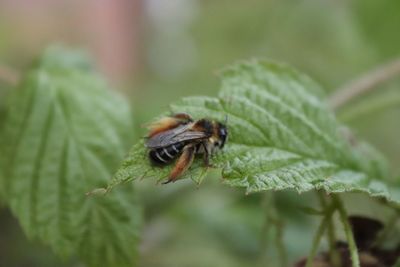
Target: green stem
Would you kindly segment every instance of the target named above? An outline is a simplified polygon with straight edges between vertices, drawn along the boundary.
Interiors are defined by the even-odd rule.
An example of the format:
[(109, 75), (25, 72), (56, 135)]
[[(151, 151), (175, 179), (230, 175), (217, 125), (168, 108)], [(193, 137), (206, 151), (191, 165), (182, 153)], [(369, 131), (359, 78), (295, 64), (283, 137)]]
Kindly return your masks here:
[(400, 105), (400, 94), (396, 93), (391, 93), (383, 95), (374, 97), (364, 101), (360, 103), (345, 109), (344, 111), (338, 114), (339, 119), (344, 122), (348, 122), (353, 121), (361, 117), (365, 117), (371, 114), (375, 114), (381, 111), (389, 109)]
[(325, 216), (321, 222), (319, 226), (315, 235), (314, 236), (311, 251), (307, 259), (306, 267), (311, 267), (313, 266), (313, 262), (318, 248), (323, 235), (327, 226), (328, 220), (329, 220), (327, 216)]
[(270, 216), (269, 211), (271, 207), (271, 194), (273, 193), (265, 193), (262, 198), (262, 207), (265, 212), (265, 217), (263, 225), (262, 225), (260, 242), (261, 254), (261, 262), (265, 262), (266, 264), (268, 261), (268, 255), (267, 257), (268, 251), (268, 239), (272, 224), (270, 220)]
[(333, 199), (339, 212), (340, 218), (343, 225), (348, 244), (351, 257), (352, 265), (352, 267), (360, 267), (360, 263), (359, 259), (358, 250), (355, 241), (351, 226), (348, 220), (348, 216), (343, 204), (341, 200), (338, 195), (333, 195)]
[(340, 267), (341, 265), (341, 260), (335, 245), (336, 239), (336, 235), (332, 219), (332, 217), (331, 215), (328, 221), (327, 229), (329, 245), (329, 249), (330, 261), (333, 267)]
[(340, 256), (337, 251), (336, 248), (335, 241), (336, 243), (336, 235), (334, 227), (333, 219), (333, 215), (334, 209), (330, 213), (330, 209), (336, 208), (333, 205), (331, 206), (328, 205), (326, 200), (325, 197), (322, 192), (318, 192), (318, 194), (322, 208), (326, 211), (327, 211), (328, 220), (327, 225), (327, 234), (329, 246), (329, 251), (330, 261), (333, 267), (340, 267), (341, 265), (341, 261)]
[(330, 102), (333, 109), (337, 110), (352, 100), (357, 98), (371, 91), (378, 89), (380, 85), (400, 75), (400, 58), (396, 59), (379, 67), (371, 71), (370, 71), (346, 85), (336, 90), (334, 94), (330, 97)]
[[(263, 201), (263, 205), (266, 212), (266, 216), (264, 224), (262, 231), (262, 236), (261, 245), (262, 251), (266, 252), (268, 245), (268, 243), (266, 239), (267, 235), (270, 230), (271, 226), (274, 226), (275, 230), (275, 239), (277, 250), (279, 257), (279, 262), (281, 267), (287, 267), (287, 255), (283, 239), (283, 223), (276, 210), (275, 204), (274, 197), (273, 193), (269, 193), (264, 196)], [(267, 258), (266, 256), (262, 258), (267, 263)]]
[(277, 218), (277, 221), (275, 226), (276, 228), (276, 239), (278, 250), (279, 257), (280, 261), (282, 267), (287, 267), (287, 256), (286, 249), (284, 245), (283, 237), (283, 223), (280, 218)]

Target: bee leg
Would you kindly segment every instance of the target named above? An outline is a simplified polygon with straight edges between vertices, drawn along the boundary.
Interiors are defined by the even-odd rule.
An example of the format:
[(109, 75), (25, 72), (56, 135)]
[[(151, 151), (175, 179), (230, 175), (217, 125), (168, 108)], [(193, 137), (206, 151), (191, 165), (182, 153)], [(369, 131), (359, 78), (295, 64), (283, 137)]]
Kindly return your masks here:
[(210, 163), (210, 151), (209, 151), (206, 143), (202, 143), (204, 150), (204, 164), (207, 168), (211, 168), (215, 167)]
[(171, 182), (175, 182), (179, 176), (180, 176), (189, 168), (193, 161), (195, 154), (195, 146), (191, 144), (184, 147), (181, 156), (179, 157), (175, 166), (171, 172), (167, 181), (162, 184), (166, 184)]

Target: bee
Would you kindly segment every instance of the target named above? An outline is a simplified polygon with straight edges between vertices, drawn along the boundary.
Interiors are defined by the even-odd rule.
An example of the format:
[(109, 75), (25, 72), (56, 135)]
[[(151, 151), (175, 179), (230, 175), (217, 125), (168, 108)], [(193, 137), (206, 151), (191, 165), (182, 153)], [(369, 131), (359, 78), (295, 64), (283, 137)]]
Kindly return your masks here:
[(154, 165), (163, 166), (170, 164), (177, 159), (174, 167), (169, 175), (168, 180), (162, 184), (165, 184), (176, 181), (182, 174), (186, 172), (191, 165), (194, 159), (196, 154), (203, 154), (204, 163), (206, 167), (211, 167), (210, 160), (210, 155), (218, 149), (223, 149), (228, 136), (228, 131), (226, 125), (226, 119), (224, 124), (217, 121), (206, 119), (202, 119), (194, 121), (190, 115), (183, 113), (179, 113), (172, 116), (163, 118), (149, 126), (150, 130), (145, 145), (149, 150), (148, 155), (150, 160)]

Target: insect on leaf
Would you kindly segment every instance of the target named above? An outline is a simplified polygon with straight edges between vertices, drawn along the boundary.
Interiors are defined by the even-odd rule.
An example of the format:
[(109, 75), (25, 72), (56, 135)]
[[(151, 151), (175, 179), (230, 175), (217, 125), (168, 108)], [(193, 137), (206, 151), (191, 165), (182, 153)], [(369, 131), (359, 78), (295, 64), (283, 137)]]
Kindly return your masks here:
[[(206, 117), (222, 121), (228, 116), (229, 137), (224, 150), (213, 157), (212, 163), (222, 168), (222, 175), (226, 184), (245, 188), (248, 193), (269, 190), (280, 190), (289, 189), (304, 192), (315, 189), (324, 189), (327, 193), (354, 192), (363, 192), (399, 203), (400, 197), (386, 183), (384, 179), (387, 175), (386, 161), (366, 143), (354, 140), (349, 131), (338, 123), (325, 101), (323, 90), (310, 78), (286, 65), (272, 62), (255, 60), (234, 65), (222, 72), (222, 86), (218, 98), (204, 97), (196, 97), (184, 98), (179, 102), (171, 105), (171, 113), (186, 112), (196, 118)], [(152, 168), (146, 157), (146, 151), (142, 144), (136, 144), (114, 177), (108, 189), (117, 184), (145, 176), (161, 179), (165, 178), (169, 169)], [(194, 165), (185, 177), (197, 176), (199, 165)], [(202, 162), (198, 159), (197, 164)]]

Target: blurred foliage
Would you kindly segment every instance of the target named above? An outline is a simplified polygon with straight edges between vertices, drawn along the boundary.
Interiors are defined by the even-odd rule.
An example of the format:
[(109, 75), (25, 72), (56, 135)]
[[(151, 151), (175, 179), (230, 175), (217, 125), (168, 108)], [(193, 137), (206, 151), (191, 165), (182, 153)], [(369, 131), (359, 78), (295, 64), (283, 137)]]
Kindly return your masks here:
[(0, 84), (0, 128), (1, 130), (5, 114), (5, 100), (6, 90), (4, 85)]
[(380, 56), (385, 59), (399, 56), (400, 54), (399, 48), (400, 42), (400, 36), (396, 33), (400, 24), (400, 18), (399, 14), (400, 8), (400, 2), (396, 0), (375, 1), (373, 0), (355, 0), (351, 2), (351, 10), (354, 12), (357, 25), (368, 43), (375, 47), (375, 49)]
[(6, 106), (6, 117), (1, 135), (0, 148), (2, 152), (0, 159), (0, 185), (6, 202), (19, 221), (26, 235), (31, 239), (37, 239), (50, 246), (58, 254), (64, 257), (76, 255), (89, 266), (130, 266), (135, 263), (140, 220), (140, 210), (136, 202), (136, 197), (132, 185), (119, 190), (105, 198), (85, 197), (86, 192), (105, 183), (121, 159), (129, 142), (128, 136), (131, 129), (130, 109), (126, 101), (113, 92), (109, 91), (106, 84), (89, 66), (88, 62), (72, 52), (66, 52), (58, 48), (49, 48), (25, 76), (18, 87), (12, 91)]
[[(142, 257), (140, 266), (205, 266), (209, 265), (228, 266), (265, 266), (265, 262), (269, 262), (273, 266), (277, 266), (276, 247), (272, 237), (273, 231), (265, 237), (270, 243), (265, 246), (261, 246), (261, 242), (265, 238), (259, 234), (265, 222), (265, 213), (259, 211), (264, 197), (260, 194), (244, 195), (236, 190), (228, 188), (215, 179), (206, 179), (199, 189), (194, 191), (190, 181), (183, 181), (172, 187), (160, 187), (154, 188), (149, 180), (145, 180), (140, 184), (144, 187), (138, 190), (144, 199), (146, 213), (147, 229), (143, 232)], [(311, 239), (310, 232), (313, 226), (311, 218), (298, 210), (298, 194), (291, 192), (283, 192), (278, 194), (276, 200), (277, 206), (288, 230), (284, 235), (285, 243), (289, 252), (289, 258), (291, 262), (308, 252)], [(313, 195), (304, 194), (302, 203), (312, 205), (314, 200)], [(165, 196), (158, 199), (153, 199), (161, 195)], [(267, 250), (262, 251), (263, 247)]]
[(52, 267), (56, 266), (63, 267), (76, 267), (81, 266), (76, 259), (64, 260), (60, 260), (60, 258), (49, 250), (48, 247), (34, 241), (28, 239), (20, 227), (18, 221), (11, 216), (10, 212), (3, 208), (0, 212), (0, 220), (1, 224), (0, 233), (1, 238), (0, 241), (0, 251), (2, 256), (0, 259), (0, 266), (7, 266), (14, 267), (12, 266), (43, 267)]
[[(197, 64), (181, 77), (164, 78), (158, 75), (148, 65), (145, 69), (144, 83), (137, 85), (138, 95), (136, 100), (140, 103), (142, 99), (153, 104), (154, 108), (153, 115), (166, 108), (155, 109), (173, 101), (176, 96), (184, 96), (194, 94), (200, 94), (215, 95), (218, 87), (216, 78), (210, 80), (210, 75), (215, 74), (221, 67), (241, 59), (246, 59), (254, 57), (264, 57), (288, 62), (309, 74), (330, 90), (344, 82), (363, 70), (379, 61), (374, 50), (364, 40), (362, 35), (357, 29), (349, 9), (346, 5), (339, 2), (314, 0), (308, 1), (280, 1), (276, 0), (268, 1), (253, 0), (232, 4), (229, 0), (215, 2), (205, 1), (199, 8), (199, 15), (189, 28), (188, 34), (196, 45), (196, 56)], [(147, 114), (152, 112), (149, 110), (142, 110)], [(159, 62), (160, 65), (164, 64), (168, 65), (168, 62)], [(158, 97), (160, 94), (164, 94), (162, 98)], [(137, 109), (142, 108), (138, 104)], [(152, 117), (147, 115), (146, 119)]]
[[(155, 61), (165, 69), (170, 67), (174, 58), (179, 62), (184, 61), (186, 57), (181, 40), (173, 34), (169, 36), (168, 45), (147, 15), (143, 24), (142, 48), (143, 64), (135, 75), (135, 83), (130, 85), (136, 126), (132, 139), (139, 139), (144, 132), (140, 126), (167, 108), (168, 104), (188, 95), (217, 95), (218, 81), (215, 74), (223, 66), (238, 60), (256, 57), (265, 57), (288, 62), (314, 77), (327, 90), (331, 91), (372, 67), (398, 55), (400, 44), (398, 30), (400, 9), (398, 0), (342, 0), (336, 1), (314, 0), (299, 1), (287, 0), (250, 0), (245, 2), (219, 1), (182, 1), (195, 3), (191, 18), (183, 34), (193, 45), (188, 56), (193, 61), (179, 74), (166, 76), (159, 73), (149, 59), (149, 48), (157, 40), (171, 60)], [(259, 195), (245, 196), (220, 184), (214, 174), (207, 177), (198, 191), (190, 181), (175, 184), (173, 188), (156, 186), (151, 180), (137, 182), (146, 213), (144, 234), (141, 247), (141, 266), (205, 266), (209, 265), (228, 266), (255, 265), (263, 253), (257, 246), (262, 238), (258, 232), (264, 219), (258, 211), (261, 199)], [(398, 105), (388, 110), (382, 110), (346, 121), (355, 131), (357, 136), (364, 137), (387, 155), (395, 174), (400, 174), (398, 134), (400, 130)], [(308, 194), (284, 193), (277, 196), (286, 227), (284, 236), (290, 263), (306, 254), (311, 243), (311, 234), (316, 224), (316, 218), (301, 214), (297, 208), (297, 204), (316, 206), (316, 200)], [(9, 214), (1, 218), (1, 236), (7, 236), (13, 243), (6, 242), (8, 250), (0, 250), (0, 259), (13, 258), (19, 261), (0, 262), (1, 266), (21, 266), (24, 259), (18, 259), (23, 255), (29, 258), (27, 251), (36, 255), (25, 266), (61, 266), (60, 262), (43, 251), (36, 243), (26, 243), (20, 232), (9, 224)], [(20, 53), (9, 53), (14, 36), (19, 34), (11, 28), (5, 28), (0, 17), (0, 59), (17, 67), (30, 60), (20, 57)], [(365, 197), (349, 195), (344, 200), (352, 213), (376, 215), (385, 220), (389, 215), (388, 211)], [(273, 244), (267, 248), (270, 266), (276, 266)], [(387, 89), (398, 90), (399, 82), (395, 81), (381, 89), (382, 93)], [(0, 117), (5, 94), (6, 87), (0, 87)], [(175, 24), (173, 32), (182, 28), (180, 24)], [(353, 103), (341, 111), (353, 107)], [(229, 225), (237, 221), (239, 226)]]

